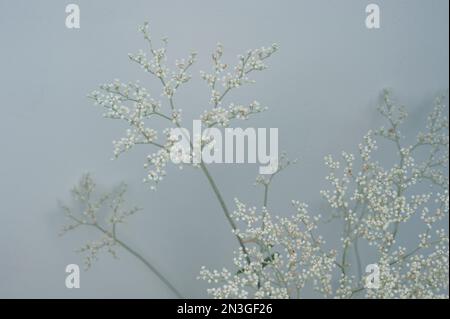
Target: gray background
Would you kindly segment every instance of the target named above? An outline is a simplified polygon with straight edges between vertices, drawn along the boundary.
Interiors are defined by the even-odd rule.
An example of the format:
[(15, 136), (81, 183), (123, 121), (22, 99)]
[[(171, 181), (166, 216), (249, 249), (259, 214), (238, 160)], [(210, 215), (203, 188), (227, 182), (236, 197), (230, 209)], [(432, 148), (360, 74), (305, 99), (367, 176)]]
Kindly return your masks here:
[[(185, 57), (192, 48), (199, 52), (199, 61), (193, 69), (194, 79), (180, 91), (177, 101), (188, 120), (198, 116), (208, 104), (208, 88), (198, 77), (199, 70), (210, 70), (210, 54), (218, 40), (225, 45), (225, 58), (231, 65), (237, 54), (245, 50), (277, 42), (282, 48), (270, 61), (270, 69), (255, 76), (257, 84), (241, 90), (227, 101), (247, 102), (256, 98), (271, 109), (246, 125), (257, 127), (279, 127), (280, 147), (301, 162), (274, 182), (270, 206), (279, 214), (289, 214), (289, 200), (307, 200), (315, 211), (321, 208), (319, 191), (325, 187), (323, 155), (337, 154), (344, 150), (354, 151), (364, 133), (382, 123), (375, 110), (380, 90), (385, 87), (393, 87), (397, 99), (408, 106), (412, 115), (408, 130), (414, 131), (424, 118), (434, 95), (448, 89), (448, 0), (376, 1), (381, 7), (381, 30), (368, 30), (365, 26), (365, 7), (370, 1), (255, 1), (72, 1), (81, 7), (81, 30), (65, 29), (65, 1), (0, 1), (0, 201), (0, 297), (171, 297), (170, 292), (142, 265), (122, 250), (118, 262), (106, 255), (88, 272), (81, 273), (81, 289), (65, 289), (65, 264), (83, 262), (74, 250), (95, 234), (88, 232), (77, 232), (61, 238), (56, 235), (64, 221), (56, 200), (69, 200), (68, 192), (83, 172), (91, 171), (102, 186), (109, 187), (124, 179), (130, 186), (129, 200), (146, 209), (120, 229), (120, 236), (140, 251), (167, 275), (186, 296), (205, 297), (204, 284), (195, 280), (200, 266), (220, 267), (230, 264), (235, 241), (206, 181), (199, 171), (188, 169), (180, 172), (172, 168), (156, 194), (140, 183), (145, 173), (142, 167), (146, 150), (136, 150), (115, 161), (109, 160), (112, 155), (111, 141), (122, 136), (124, 127), (115, 122), (101, 118), (101, 110), (92, 106), (85, 96), (101, 83), (117, 78), (127, 81), (141, 79), (158, 98), (160, 87), (128, 61), (127, 54), (146, 47), (136, 26), (149, 19), (155, 37), (169, 36), (169, 59)], [(252, 186), (257, 170), (257, 165), (216, 165), (210, 168), (231, 207), (234, 196), (253, 204), (260, 204), (262, 195), (261, 189)]]

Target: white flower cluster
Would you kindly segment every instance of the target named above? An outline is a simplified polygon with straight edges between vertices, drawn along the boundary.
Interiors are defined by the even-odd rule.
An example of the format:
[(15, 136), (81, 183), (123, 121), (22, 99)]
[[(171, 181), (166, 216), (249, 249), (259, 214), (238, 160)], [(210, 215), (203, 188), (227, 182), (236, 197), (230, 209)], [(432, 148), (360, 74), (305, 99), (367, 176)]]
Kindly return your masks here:
[(236, 105), (232, 102), (227, 109), (222, 107), (218, 107), (211, 110), (208, 110), (203, 113), (200, 118), (203, 123), (209, 127), (217, 126), (222, 127), (229, 127), (230, 121), (234, 119), (247, 120), (250, 115), (262, 112), (266, 109), (260, 106), (259, 102), (255, 101), (246, 106), (242, 105)]
[(157, 138), (157, 131), (146, 126), (146, 121), (152, 117), (168, 117), (160, 112), (161, 103), (151, 98), (146, 89), (140, 86), (139, 82), (126, 84), (122, 83), (117, 79), (113, 83), (100, 86), (101, 91), (94, 91), (88, 96), (94, 100), (94, 104), (101, 106), (108, 110), (103, 117), (123, 120), (132, 128), (127, 129), (126, 136), (117, 141), (113, 141), (114, 149), (114, 154), (116, 158), (122, 153), (130, 149), (135, 145), (140, 144), (152, 144), (156, 142)]
[[(436, 298), (448, 296), (448, 232), (438, 228), (448, 217), (449, 208), (448, 195), (448, 120), (444, 114), (443, 98), (438, 98), (434, 109), (429, 118), (426, 133), (419, 133), (415, 144), (408, 146), (402, 146), (403, 139), (400, 127), (407, 115), (403, 107), (395, 106), (386, 90), (383, 102), (379, 109), (389, 124), (388, 128), (382, 128), (375, 132), (369, 131), (359, 149), (359, 161), (351, 154), (343, 153), (340, 162), (327, 155), (325, 162), (330, 171), (327, 178), (333, 189), (322, 192), (333, 211), (333, 218), (340, 218), (344, 225), (340, 263), (343, 278), (337, 296), (342, 297), (349, 297), (364, 291), (367, 298)], [(380, 289), (364, 289), (364, 279), (361, 274), (361, 262), (358, 249), (358, 241), (373, 246), (378, 257), (376, 264), (381, 268)], [(399, 237), (402, 230), (408, 231), (408, 222), (412, 220), (419, 215), (424, 224), (423, 233), (418, 234), (417, 246), (409, 251), (399, 244)], [(392, 166), (386, 169), (375, 159), (377, 147), (376, 138), (379, 136), (391, 141), (397, 151), (396, 160)], [(356, 278), (351, 278), (351, 268), (358, 268)], [(353, 252), (355, 262), (351, 263), (349, 255)]]
[(148, 119), (160, 110), (161, 106), (161, 102), (153, 99), (145, 88), (141, 86), (139, 81), (127, 83), (128, 84), (122, 83), (117, 79), (112, 83), (104, 84), (100, 86), (101, 91), (94, 91), (88, 96), (94, 100), (94, 105), (99, 105), (103, 107), (108, 111), (104, 113), (104, 117), (115, 119), (123, 119), (128, 121)]
[[(64, 226), (62, 230), (61, 235), (78, 228), (82, 226), (88, 226), (96, 229), (103, 235), (100, 239), (89, 242), (79, 249), (78, 252), (85, 254), (85, 265), (86, 269), (90, 268), (93, 262), (97, 260), (100, 252), (107, 251), (116, 258), (116, 249), (121, 243), (117, 238), (116, 229), (118, 225), (125, 222), (127, 218), (140, 210), (136, 207), (130, 208), (126, 208), (124, 197), (127, 189), (125, 184), (122, 184), (116, 189), (111, 192), (100, 195), (96, 194), (96, 186), (91, 176), (87, 173), (81, 179), (78, 185), (73, 188), (72, 193), (74, 199), (81, 208), (82, 212), (75, 212), (66, 205), (61, 206), (71, 223)], [(100, 212), (104, 212), (104, 210), (108, 210), (109, 214), (103, 222), (98, 221)]]
[[(304, 289), (308, 284), (324, 295), (331, 295), (332, 291), (331, 281), (332, 277), (332, 272), (335, 267), (335, 251), (324, 252), (323, 248), (324, 240), (315, 234), (318, 218), (311, 218), (307, 211), (307, 205), (296, 201), (292, 203), (297, 213), (289, 218), (272, 216), (264, 206), (259, 214), (254, 207), (248, 207), (236, 199), (237, 208), (233, 215), (235, 221), (244, 225), (246, 229), (235, 232), (247, 246), (247, 254), (240, 250), (234, 259), (234, 264), (237, 270), (233, 273), (226, 269), (210, 271), (203, 267), (200, 273), (200, 278), (218, 286), (207, 290), (216, 298), (299, 298), (303, 296)], [(246, 260), (250, 259), (250, 263)]]
[[(360, 145), (357, 156), (343, 151), (341, 159), (326, 155), (325, 162), (330, 171), (326, 178), (332, 187), (321, 192), (329, 205), (330, 222), (336, 222), (343, 229), (341, 242), (335, 251), (325, 249), (325, 241), (317, 234), (320, 215), (313, 218), (307, 212), (307, 206), (297, 201), (292, 202), (297, 213), (288, 218), (271, 215), (268, 202), (270, 185), (274, 177), (292, 163), (283, 154), (273, 175), (258, 176), (256, 182), (264, 187), (264, 201), (260, 212), (236, 200), (236, 210), (232, 215), (213, 178), (204, 164), (196, 164), (205, 175), (239, 243), (240, 248), (234, 260), (235, 270), (210, 271), (203, 267), (199, 277), (215, 285), (207, 291), (217, 298), (304, 298), (306, 289), (313, 288), (325, 297), (346, 298), (358, 297), (377, 298), (448, 298), (449, 239), (448, 234), (449, 192), (448, 166), (449, 160), (448, 112), (441, 97), (436, 99), (435, 108), (428, 118), (426, 131), (418, 133), (415, 143), (403, 146), (405, 139), (400, 129), (407, 116), (406, 109), (393, 102), (389, 93), (385, 92), (379, 110), (387, 122), (387, 126), (367, 133)], [(188, 73), (196, 58), (196, 53), (191, 53), (187, 59), (175, 61), (174, 71), (167, 66), (167, 39), (162, 39), (163, 47), (155, 48), (146, 23), (140, 29), (150, 48), (128, 57), (162, 84), (160, 95), (164, 97), (162, 102), (153, 98), (138, 82), (125, 84), (117, 80), (112, 83), (103, 85), (89, 96), (105, 110), (104, 117), (126, 121), (128, 127), (125, 136), (114, 142), (115, 157), (139, 144), (151, 145), (157, 149), (148, 155), (144, 167), (148, 172), (144, 181), (152, 184), (152, 188), (164, 178), (172, 147), (177, 140), (168, 130), (159, 133), (149, 122), (155, 119), (162, 120), (174, 127), (180, 128), (182, 110), (176, 107), (174, 98), (179, 88), (192, 78)], [(212, 73), (201, 72), (201, 78), (206, 81), (211, 91), (210, 103), (212, 107), (201, 114), (202, 123), (209, 127), (228, 127), (233, 120), (246, 120), (253, 114), (266, 110), (257, 103), (228, 103), (228, 107), (223, 106), (225, 97), (234, 89), (253, 82), (249, 74), (266, 68), (265, 60), (278, 50), (278, 45), (249, 51), (238, 57), (238, 63), (234, 68), (223, 62), (223, 46), (219, 43), (212, 55), (213, 64)], [(178, 297), (182, 295), (141, 256), (117, 239), (115, 227), (136, 210), (122, 210), (123, 191), (92, 200), (94, 185), (90, 177), (85, 177), (73, 193), (85, 208), (80, 217), (65, 207), (68, 217), (74, 222), (63, 229), (69, 231), (82, 225), (92, 226), (103, 234), (102, 238), (83, 247), (82, 251), (88, 254), (87, 265), (95, 260), (99, 251), (107, 250), (114, 254), (115, 245), (122, 246), (140, 259), (167, 284)], [(380, 276), (378, 289), (366, 288), (363, 268), (368, 262), (378, 265)], [(106, 205), (113, 211), (108, 229), (97, 222), (98, 210)], [(363, 260), (360, 255), (361, 245), (371, 250), (375, 260)], [(386, 151), (377, 160), (377, 151), (387, 143), (379, 140), (389, 141), (396, 152)], [(414, 243), (406, 243), (402, 235), (411, 231), (418, 235)], [(214, 141), (199, 138), (200, 148), (213, 147)], [(421, 223), (423, 230), (417, 232), (417, 222)], [(191, 159), (180, 158), (181, 163)], [(196, 154), (179, 154), (191, 157)]]
[[(174, 96), (180, 86), (192, 79), (188, 72), (195, 62), (197, 54), (193, 51), (187, 59), (176, 60), (174, 70), (170, 69), (167, 65), (167, 38), (162, 39), (163, 47), (156, 48), (150, 35), (148, 22), (139, 28), (149, 46), (148, 53), (142, 50), (135, 54), (129, 54), (129, 59), (139, 65), (147, 72), (158, 79), (162, 86), (161, 95), (166, 97), (168, 101), (167, 111), (163, 110), (162, 102), (151, 97), (148, 91), (137, 82), (125, 84), (116, 79), (113, 83), (101, 85), (99, 90), (93, 92), (88, 96), (94, 100), (94, 104), (107, 109), (103, 117), (124, 120), (129, 127), (125, 132), (125, 136), (113, 142), (115, 158), (137, 145), (148, 144), (158, 149), (148, 155), (144, 168), (148, 170), (146, 176), (143, 181), (151, 184), (151, 189), (155, 189), (157, 183), (163, 180), (166, 173), (166, 166), (170, 158), (170, 149), (174, 142), (166, 131), (161, 134), (148, 123), (152, 119), (161, 120), (173, 127), (181, 127), (182, 117), (182, 110), (175, 107)], [(253, 71), (267, 68), (263, 62), (277, 50), (277, 45), (271, 47), (248, 51), (246, 55), (239, 58), (239, 62), (235, 69), (236, 75), (224, 75), (222, 80), (228, 83), (225, 91), (221, 98), (233, 87), (237, 87), (248, 81), (247, 74)], [(208, 126), (228, 126), (231, 120), (236, 119), (246, 120), (251, 115), (265, 110), (256, 100), (247, 106), (231, 103), (227, 109), (219, 107), (204, 112), (200, 119)], [(219, 76), (227, 67), (219, 61), (223, 52), (222, 46), (218, 46), (213, 55), (214, 68)], [(158, 136), (165, 137), (164, 141), (158, 141)]]
[(172, 71), (166, 66), (167, 59), (166, 52), (167, 51), (166, 47), (168, 42), (167, 37), (162, 39), (164, 46), (160, 48), (154, 48), (153, 42), (149, 32), (149, 24), (145, 22), (143, 26), (139, 27), (139, 31), (143, 34), (144, 38), (148, 43), (151, 57), (150, 59), (147, 58), (147, 54), (141, 49), (137, 54), (129, 54), (130, 60), (137, 63), (146, 71), (160, 79), (163, 85), (163, 95), (170, 99), (173, 97), (177, 89), (183, 84), (189, 81), (192, 77), (187, 73), (188, 69), (195, 63), (197, 53), (192, 51), (187, 59), (182, 59), (175, 62), (176, 69)]
[[(302, 290), (308, 283), (325, 297), (344, 298), (360, 297), (373, 298), (448, 298), (449, 279), (449, 246), (448, 227), (449, 201), (448, 162), (448, 123), (442, 98), (437, 98), (434, 109), (428, 119), (427, 132), (419, 133), (415, 145), (402, 146), (403, 138), (399, 129), (407, 116), (405, 109), (392, 102), (389, 93), (385, 91), (382, 105), (378, 108), (390, 126), (369, 132), (359, 146), (359, 157), (343, 151), (341, 160), (336, 160), (331, 156), (325, 156), (325, 163), (330, 171), (326, 178), (332, 188), (321, 192), (330, 207), (331, 219), (343, 224), (342, 242), (337, 251), (324, 252), (324, 240), (315, 234), (320, 216), (312, 218), (306, 212), (306, 205), (293, 201), (298, 213), (290, 218), (273, 217), (267, 212), (268, 190), (273, 177), (291, 163), (283, 157), (276, 173), (270, 176), (259, 176), (256, 183), (265, 186), (264, 205), (260, 213), (236, 200), (237, 209), (233, 216), (237, 222), (245, 226), (244, 230), (234, 231), (247, 246), (246, 253), (241, 249), (234, 260), (237, 271), (233, 272), (226, 269), (211, 271), (203, 267), (199, 276), (215, 286), (207, 290), (214, 298), (293, 298), (302, 297)], [(378, 256), (369, 262), (378, 265), (380, 275), (377, 289), (369, 289), (366, 285), (359, 248), (362, 244), (374, 250), (371, 256)], [(395, 161), (389, 168), (385, 168), (376, 160), (377, 142), (378, 136), (391, 141), (397, 151)], [(401, 232), (410, 232), (409, 221), (422, 220), (424, 230), (418, 234), (414, 247), (409, 236), (408, 248), (400, 244)]]
[[(228, 64), (222, 62), (223, 50), (223, 45), (218, 43), (215, 51), (212, 55), (213, 65), (212, 73), (201, 72), (201, 76), (207, 83), (211, 90), (211, 98), (210, 102), (215, 108), (219, 106), (227, 93), (234, 88), (238, 88), (247, 83), (251, 83), (255, 82), (248, 77), (251, 72), (265, 70), (267, 66), (264, 61), (277, 51), (279, 48), (277, 44), (274, 44), (268, 48), (264, 47), (257, 49), (249, 50), (243, 55), (238, 55), (238, 62), (231, 72), (224, 73), (228, 68)], [(222, 91), (217, 87), (219, 82), (223, 88)]]

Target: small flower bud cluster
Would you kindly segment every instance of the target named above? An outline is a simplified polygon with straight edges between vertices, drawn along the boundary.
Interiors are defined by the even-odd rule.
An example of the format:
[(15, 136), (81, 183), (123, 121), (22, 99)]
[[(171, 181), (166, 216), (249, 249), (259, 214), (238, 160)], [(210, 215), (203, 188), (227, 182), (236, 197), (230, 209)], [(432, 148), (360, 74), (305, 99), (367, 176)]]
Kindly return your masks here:
[[(329, 205), (330, 221), (337, 219), (344, 225), (339, 251), (325, 251), (323, 237), (316, 235), (321, 215), (312, 216), (307, 213), (307, 205), (297, 201), (292, 201), (297, 213), (289, 218), (271, 215), (265, 206), (259, 213), (256, 207), (249, 207), (236, 199), (236, 209), (232, 216), (236, 224), (242, 226), (234, 231), (245, 245), (246, 250), (240, 249), (233, 261), (237, 271), (201, 269), (200, 278), (214, 286), (207, 291), (215, 298), (301, 298), (303, 289), (308, 284), (325, 297), (344, 298), (360, 297), (373, 298), (448, 298), (449, 280), (449, 243), (448, 226), (449, 205), (448, 160), (448, 124), (444, 114), (443, 98), (437, 99), (435, 107), (428, 119), (427, 133), (419, 133), (416, 144), (404, 146), (400, 128), (406, 117), (405, 109), (396, 105), (388, 93), (383, 94), (383, 105), (378, 109), (388, 122), (388, 128), (368, 132), (359, 146), (358, 156), (343, 151), (340, 158), (325, 156), (325, 164), (330, 171), (326, 179), (332, 187), (321, 192)], [(378, 259), (369, 261), (376, 264), (379, 270), (379, 288), (367, 289), (363, 275), (363, 262), (359, 254), (358, 242), (364, 242)], [(386, 168), (377, 161), (378, 138), (383, 138), (393, 143), (396, 150), (394, 163)], [(408, 248), (399, 245), (399, 233), (411, 231), (411, 220), (414, 224), (413, 229), (417, 228), (417, 221), (422, 221), (422, 231), (416, 231), (416, 242)], [(268, 189), (274, 176), (290, 163), (282, 157), (275, 173), (269, 176), (259, 176), (256, 183), (265, 187), (265, 204)], [(334, 290), (331, 285), (332, 281), (340, 283)], [(339, 277), (335, 278), (337, 268)]]
[[(265, 61), (267, 59), (279, 49), (278, 45), (274, 44), (270, 48), (263, 47), (259, 49), (249, 50), (243, 55), (239, 55), (237, 64), (232, 71), (225, 73), (228, 68), (228, 64), (222, 62), (223, 50), (223, 46), (219, 43), (212, 55), (213, 67), (212, 73), (200, 72), (201, 76), (207, 83), (211, 90), (211, 98), (210, 103), (216, 107), (220, 105), (223, 99), (228, 92), (233, 89), (238, 88), (247, 83), (251, 83), (255, 82), (248, 77), (249, 74), (254, 71), (261, 71), (267, 68)], [(219, 82), (220, 82), (223, 89), (222, 93), (217, 87)]]
[[(449, 187), (447, 175), (448, 169), (448, 127), (441, 98), (437, 99), (434, 109), (428, 119), (427, 133), (419, 133), (416, 144), (404, 146), (400, 128), (407, 116), (404, 107), (397, 106), (392, 100), (389, 93), (385, 92), (383, 96), (383, 103), (379, 108), (380, 112), (386, 119), (390, 126), (374, 131), (370, 131), (359, 146), (359, 161), (352, 155), (343, 152), (341, 160), (335, 160), (330, 156), (325, 157), (325, 163), (330, 172), (327, 178), (331, 186), (331, 190), (321, 191), (335, 215), (341, 218), (345, 226), (342, 238), (342, 261), (340, 265), (345, 275), (353, 265), (348, 258), (350, 250), (357, 240), (364, 241), (375, 248), (380, 259), (375, 263), (380, 267), (381, 278), (380, 289), (359, 289), (353, 285), (363, 285), (362, 278), (354, 280), (344, 278), (337, 293), (338, 297), (351, 297), (355, 291), (365, 291), (368, 298), (440, 298), (447, 295), (448, 287), (448, 231), (434, 230), (448, 219), (449, 208), (448, 191)], [(425, 231), (418, 233), (416, 242), (417, 246), (409, 252), (403, 247), (398, 246), (398, 234), (404, 229), (408, 232), (408, 223), (419, 215)], [(393, 143), (396, 150), (397, 159), (391, 167), (385, 168), (376, 160), (377, 137), (384, 138)], [(424, 191), (424, 185), (431, 185), (429, 191)]]
[(272, 216), (264, 206), (260, 214), (255, 207), (248, 207), (236, 199), (236, 209), (233, 214), (234, 221), (244, 226), (243, 230), (234, 231), (247, 245), (247, 250), (245, 254), (242, 249), (237, 252), (234, 260), (234, 264), (237, 270), (233, 273), (226, 269), (218, 270), (209, 270), (203, 267), (200, 272), (200, 278), (216, 286), (207, 290), (215, 298), (287, 298), (294, 297), (299, 298), (303, 296), (303, 291), (307, 285), (311, 285), (318, 291), (326, 296), (332, 293), (331, 281), (336, 253), (332, 251), (326, 252), (322, 249), (325, 243), (321, 237), (313, 234), (316, 230), (319, 217), (311, 218), (307, 211), (307, 205), (296, 201), (292, 203), (297, 213), (289, 218), (276, 216)]
[(266, 109), (262, 107), (256, 100), (247, 106), (237, 105), (231, 103), (227, 109), (220, 107), (218, 107), (203, 113), (200, 118), (203, 123), (209, 127), (217, 126), (222, 127), (228, 127), (230, 123), (233, 119), (247, 120), (250, 115), (262, 112)]
[[(129, 127), (125, 132), (125, 136), (113, 141), (114, 151), (114, 158), (131, 149), (135, 146), (145, 144), (157, 147), (156, 151), (149, 154), (144, 165), (147, 173), (143, 181), (151, 184), (151, 189), (155, 189), (156, 185), (165, 177), (167, 163), (170, 159), (170, 148), (174, 143), (167, 132), (160, 133), (153, 127), (149, 126), (149, 120), (154, 119), (162, 120), (173, 127), (181, 127), (182, 119), (182, 110), (175, 107), (174, 96), (179, 88), (190, 80), (191, 76), (188, 72), (196, 60), (197, 53), (193, 52), (185, 59), (176, 60), (173, 71), (167, 65), (167, 38), (162, 38), (162, 47), (156, 48), (150, 33), (148, 22), (138, 28), (150, 48), (147, 52), (141, 50), (134, 54), (128, 54), (129, 58), (132, 62), (136, 63), (146, 72), (157, 78), (162, 85), (161, 96), (167, 97), (168, 111), (164, 111), (161, 101), (153, 99), (150, 94), (139, 82), (125, 84), (117, 80), (108, 84), (101, 85), (99, 90), (93, 92), (88, 96), (95, 102), (93, 103), (107, 110), (103, 115), (107, 118), (124, 120)], [(264, 61), (277, 51), (278, 47), (274, 45), (268, 48), (249, 50), (245, 56), (240, 56), (234, 74), (222, 75), (228, 66), (221, 62), (223, 51), (223, 46), (219, 44), (212, 55), (214, 72), (214, 77), (202, 73), (202, 77), (209, 82), (213, 92), (216, 107), (219, 102), (230, 89), (250, 81), (246, 77), (248, 73), (265, 69)], [(227, 127), (233, 119), (247, 120), (252, 114), (261, 113), (264, 109), (256, 100), (247, 106), (231, 103), (227, 109), (220, 107), (204, 111), (200, 118), (208, 127), (217, 126)], [(222, 94), (214, 89), (220, 74), (223, 85), (227, 88)], [(165, 141), (158, 141), (158, 136), (165, 137)], [(180, 162), (188, 162), (187, 159), (179, 158)], [(209, 141), (204, 141), (206, 146)]]

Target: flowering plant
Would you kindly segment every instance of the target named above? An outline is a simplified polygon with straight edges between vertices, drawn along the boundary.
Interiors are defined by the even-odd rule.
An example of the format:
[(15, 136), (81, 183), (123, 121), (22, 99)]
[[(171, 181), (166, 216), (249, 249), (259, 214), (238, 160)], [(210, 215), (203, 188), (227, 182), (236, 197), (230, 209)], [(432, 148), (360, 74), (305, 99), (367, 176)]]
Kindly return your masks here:
[[(257, 182), (265, 187), (265, 203), (260, 213), (236, 200), (237, 208), (233, 217), (244, 224), (244, 230), (234, 231), (245, 242), (253, 245), (245, 252), (239, 251), (233, 262), (239, 271), (233, 273), (226, 269), (221, 271), (202, 269), (199, 277), (218, 286), (207, 290), (216, 298), (298, 298), (304, 296), (303, 292), (308, 285), (325, 297), (349, 298), (357, 296), (371, 298), (448, 298), (448, 287), (449, 245), (448, 230), (443, 229), (444, 222), (448, 223), (449, 204), (448, 157), (448, 124), (442, 97), (437, 98), (434, 109), (429, 116), (425, 132), (419, 132), (415, 144), (402, 146), (403, 139), (400, 128), (407, 115), (404, 108), (392, 102), (389, 92), (385, 91), (379, 111), (389, 125), (368, 133), (359, 147), (358, 162), (353, 154), (343, 152), (340, 161), (326, 155), (325, 162), (331, 173), (326, 177), (332, 188), (321, 192), (329, 205), (330, 216), (328, 220), (343, 224), (341, 246), (326, 251), (324, 239), (316, 233), (321, 215), (309, 216), (306, 205), (297, 201), (292, 201), (296, 213), (290, 218), (272, 217), (267, 208), (267, 192), (271, 178), (258, 177)], [(374, 286), (363, 276), (360, 246), (363, 241), (367, 249), (373, 248), (373, 254), (377, 259), (375, 264), (379, 278)], [(376, 159), (377, 138), (382, 138), (393, 143), (396, 150), (397, 162), (385, 169)], [(419, 218), (424, 228), (417, 236), (415, 248), (409, 250), (398, 243), (399, 233), (415, 219)], [(333, 278), (340, 284), (333, 290)], [(250, 259), (251, 263), (245, 264), (244, 259)], [(423, 186), (430, 186), (425, 192)]]
[[(310, 215), (307, 204), (296, 201), (291, 202), (295, 213), (290, 217), (279, 217), (268, 210), (268, 193), (273, 178), (292, 163), (283, 154), (273, 174), (257, 176), (256, 183), (264, 189), (263, 207), (259, 209), (246, 205), (237, 199), (235, 212), (230, 211), (213, 177), (204, 163), (192, 164), (204, 174), (239, 244), (234, 261), (236, 270), (209, 270), (202, 267), (199, 277), (214, 285), (207, 291), (215, 298), (304, 298), (311, 288), (324, 297), (348, 298), (355, 297), (380, 298), (433, 298), (448, 297), (448, 230), (439, 228), (448, 218), (448, 121), (442, 97), (438, 98), (428, 119), (427, 130), (419, 133), (415, 143), (405, 146), (400, 128), (406, 117), (406, 111), (391, 100), (390, 94), (386, 91), (379, 112), (386, 120), (387, 126), (368, 133), (359, 147), (358, 156), (344, 152), (340, 160), (327, 155), (324, 162), (330, 171), (326, 178), (332, 187), (321, 192), (329, 207), (326, 213)], [(176, 107), (175, 97), (178, 90), (191, 79), (189, 71), (196, 59), (196, 52), (191, 53), (187, 59), (176, 61), (174, 71), (167, 66), (167, 39), (162, 39), (162, 47), (156, 48), (147, 24), (139, 28), (149, 47), (149, 58), (144, 51), (129, 55), (130, 60), (136, 63), (145, 71), (159, 80), (164, 101), (155, 98), (138, 82), (125, 84), (118, 80), (101, 86), (88, 96), (97, 104), (105, 109), (104, 117), (125, 121), (129, 126), (123, 138), (113, 142), (115, 158), (139, 144), (150, 146), (155, 150), (146, 159), (145, 167), (148, 171), (144, 180), (153, 190), (164, 178), (172, 147), (176, 141), (167, 129), (160, 133), (149, 124), (151, 120), (160, 120), (180, 129), (182, 121), (182, 110)], [(238, 64), (231, 70), (222, 60), (224, 47), (219, 43), (212, 55), (212, 72), (200, 74), (211, 90), (210, 99), (211, 108), (200, 114), (200, 120), (208, 127), (227, 127), (234, 120), (244, 120), (266, 109), (256, 101), (246, 105), (235, 103), (224, 106), (224, 97), (237, 88), (252, 82), (249, 74), (266, 69), (265, 61), (279, 49), (277, 45), (248, 51), (238, 57)], [(82, 251), (88, 253), (87, 266), (96, 257), (99, 250), (104, 248), (113, 253), (116, 246), (123, 247), (143, 262), (164, 281), (177, 297), (182, 296), (167, 279), (138, 253), (117, 238), (115, 227), (136, 210), (124, 211), (120, 208), (123, 201), (124, 191), (105, 196), (96, 202), (91, 202), (94, 185), (90, 177), (86, 175), (73, 193), (86, 207), (80, 219), (65, 206), (68, 217), (73, 221), (65, 230), (71, 230), (83, 225), (93, 226), (105, 236), (101, 241), (87, 246)], [(399, 234), (416, 219), (421, 221), (424, 230), (417, 236), (417, 246), (410, 250), (399, 243)], [(320, 227), (323, 222), (342, 224), (343, 230), (339, 247), (331, 247), (320, 234)], [(386, 168), (376, 158), (379, 138), (392, 143), (398, 160)], [(363, 273), (363, 261), (360, 255), (361, 244), (367, 250), (372, 248), (378, 275), (374, 282), (369, 282)], [(111, 229), (106, 229), (97, 221), (96, 212), (108, 199), (112, 199)], [(211, 142), (201, 139), (200, 150)]]

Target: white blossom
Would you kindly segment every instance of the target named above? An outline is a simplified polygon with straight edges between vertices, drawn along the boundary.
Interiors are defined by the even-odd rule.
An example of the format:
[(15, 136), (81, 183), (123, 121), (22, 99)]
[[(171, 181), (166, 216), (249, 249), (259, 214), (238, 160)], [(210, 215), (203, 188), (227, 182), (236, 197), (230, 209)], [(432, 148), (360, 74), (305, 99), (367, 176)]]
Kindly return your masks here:
[[(318, 222), (322, 217), (308, 214), (306, 204), (292, 201), (297, 213), (289, 217), (272, 216), (267, 209), (267, 193), (273, 177), (291, 163), (283, 156), (276, 174), (268, 176), (258, 176), (256, 183), (265, 187), (264, 206), (260, 211), (237, 200), (233, 219), (243, 227), (234, 231), (246, 245), (246, 251), (239, 249), (233, 261), (236, 270), (209, 270), (203, 267), (199, 277), (212, 285), (207, 291), (215, 298), (301, 298), (304, 287), (308, 284), (324, 297), (343, 298), (363, 297), (368, 298), (448, 298), (448, 288), (449, 244), (448, 229), (439, 228), (448, 223), (449, 203), (448, 164), (448, 120), (444, 112), (443, 98), (437, 98), (434, 109), (428, 119), (427, 132), (419, 133), (415, 144), (404, 146), (400, 127), (407, 117), (406, 108), (397, 106), (386, 90), (379, 110), (389, 127), (367, 132), (359, 146), (358, 156), (343, 151), (340, 160), (330, 155), (325, 156), (325, 164), (330, 171), (326, 179), (330, 184), (330, 189), (320, 191), (329, 206), (329, 221), (340, 223), (344, 226), (340, 245), (333, 245), (336, 249), (328, 251), (324, 249), (325, 243), (321, 236)], [(376, 256), (374, 263), (378, 266), (380, 276), (378, 289), (366, 288), (358, 245), (363, 242), (373, 249), (370, 256)], [(394, 143), (396, 161), (386, 168), (377, 161), (378, 141), (380, 137)], [(423, 232), (416, 232), (416, 240), (408, 249), (398, 243), (399, 234), (410, 231), (410, 221), (418, 217), (423, 223)], [(429, 189), (424, 191), (424, 185), (431, 185)]]
[[(162, 47), (157, 47), (150, 33), (149, 24), (145, 23), (139, 29), (148, 45), (148, 51), (140, 50), (136, 53), (127, 55), (131, 61), (138, 64), (144, 71), (157, 78), (161, 85), (161, 90), (159, 95), (164, 101), (152, 97), (148, 91), (138, 82), (125, 84), (117, 80), (107, 84), (101, 85), (99, 90), (93, 91), (89, 96), (96, 104), (106, 109), (103, 115), (107, 118), (123, 120), (128, 126), (124, 136), (113, 141), (114, 151), (114, 159), (138, 145), (147, 145), (157, 148), (148, 154), (144, 167), (147, 171), (146, 176), (143, 181), (151, 184), (151, 189), (155, 189), (157, 184), (162, 181), (167, 173), (166, 168), (170, 158), (170, 151), (175, 141), (171, 139), (168, 132), (160, 132), (155, 128), (160, 126), (159, 122), (172, 127), (182, 127), (182, 109), (175, 107), (174, 97), (181, 86), (189, 81), (192, 77), (189, 72), (197, 57), (197, 52), (191, 52), (187, 59), (176, 59), (174, 68), (169, 67), (167, 61), (167, 38), (162, 38)], [(201, 73), (201, 77), (211, 83), (212, 93), (212, 100), (215, 105), (233, 88), (250, 81), (247, 76), (250, 72), (262, 70), (266, 68), (264, 61), (277, 51), (278, 47), (274, 45), (268, 48), (264, 48), (248, 51), (244, 58), (240, 57), (234, 73), (220, 78), (226, 90), (221, 93), (215, 90), (215, 83), (222, 72), (227, 69), (227, 65), (220, 62), (223, 52), (223, 45), (218, 45), (213, 55), (213, 62), (214, 76)], [(232, 103), (226, 108), (219, 107), (205, 110), (199, 118), (208, 126), (228, 126), (232, 120), (247, 120), (253, 114), (261, 112), (266, 109), (260, 106), (259, 102), (255, 101), (247, 105)], [(193, 162), (186, 158), (180, 158), (180, 162)], [(200, 166), (194, 162), (193, 167)], [(206, 146), (209, 141), (204, 141)]]

